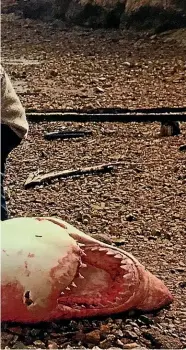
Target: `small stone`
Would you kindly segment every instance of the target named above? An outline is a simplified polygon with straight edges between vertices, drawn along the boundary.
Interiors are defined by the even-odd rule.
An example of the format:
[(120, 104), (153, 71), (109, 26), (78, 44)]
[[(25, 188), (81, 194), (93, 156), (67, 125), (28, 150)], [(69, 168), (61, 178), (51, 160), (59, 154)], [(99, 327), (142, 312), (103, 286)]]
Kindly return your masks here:
[(122, 319), (116, 319), (115, 322), (117, 325), (122, 325), (123, 321)]
[(87, 214), (82, 214), (82, 216), (81, 220), (83, 223), (84, 224), (88, 224), (90, 222), (91, 218), (91, 216)]
[(104, 333), (105, 335), (110, 333), (110, 327), (107, 325), (102, 324), (100, 328), (100, 332), (103, 337)]
[(133, 222), (131, 221), (136, 221), (137, 220), (135, 216), (131, 214), (130, 214), (126, 216), (126, 221)]
[(179, 267), (175, 269), (176, 271), (181, 273), (185, 272), (185, 268)]
[(113, 341), (115, 339), (115, 335), (114, 334), (110, 334), (107, 336), (107, 340), (108, 339)]
[(100, 332), (99, 330), (95, 330), (86, 334), (85, 335), (85, 341), (88, 343), (98, 344), (100, 340)]
[(82, 332), (84, 328), (82, 323), (80, 320), (77, 324), (77, 329), (81, 332)]
[(110, 339), (106, 339), (102, 341), (101, 341), (99, 345), (100, 348), (103, 349), (107, 349), (111, 347), (112, 345), (112, 341)]
[(109, 325), (112, 325), (113, 323), (113, 319), (110, 317), (106, 319), (106, 323)]
[(78, 333), (77, 331), (73, 337), (74, 340), (79, 341), (83, 341), (84, 340), (86, 336), (82, 331), (78, 331)]
[[(152, 344), (157, 347), (161, 347), (162, 345), (161, 341), (160, 340), (155, 337), (157, 336), (155, 336), (149, 332), (148, 331), (144, 331), (142, 334), (146, 339), (151, 341), (151, 345)], [(165, 333), (165, 330), (164, 331)]]
[(12, 344), (14, 344), (18, 341), (19, 337), (18, 335), (14, 335), (12, 342)]
[(4, 187), (5, 196), (5, 200), (8, 201), (10, 200), (10, 191), (8, 187)]
[(92, 328), (96, 329), (97, 327), (96, 321), (95, 323), (93, 320), (92, 324)]
[(134, 331), (138, 336), (141, 335), (140, 329), (136, 327), (133, 328)]
[(131, 331), (126, 331), (124, 334), (125, 337), (130, 338), (135, 340), (139, 337), (137, 337), (136, 333), (135, 333)]
[(25, 349), (25, 345), (21, 342), (16, 342), (14, 346), (11, 348), (16, 349)]
[(180, 151), (186, 151), (186, 144), (181, 146), (179, 148)]
[(151, 235), (147, 238), (152, 241), (152, 240), (155, 241), (157, 240), (157, 237), (153, 236), (151, 236)]
[(115, 240), (115, 238), (111, 241), (117, 246), (121, 246), (125, 244), (126, 242), (126, 240), (122, 238), (116, 238)]
[(119, 339), (117, 339), (116, 342), (116, 344), (123, 347), (124, 346), (123, 342)]
[(153, 323), (153, 320), (152, 320), (148, 317), (144, 315), (141, 315), (139, 318), (139, 320), (143, 323), (147, 325), (149, 325)]
[(34, 345), (41, 349), (45, 349), (46, 348), (44, 343), (40, 340), (37, 340), (33, 342)]
[(51, 69), (50, 74), (52, 77), (56, 77), (58, 75), (58, 71), (56, 70), (52, 70)]
[(40, 330), (38, 329), (31, 329), (30, 334), (32, 337), (36, 337), (40, 332)]
[(19, 327), (11, 327), (7, 329), (12, 333), (19, 335), (21, 335), (23, 331), (21, 327), (17, 326)]
[(153, 40), (157, 38), (157, 34), (152, 34), (154, 35), (150, 36), (150, 39)]
[[(27, 336), (24, 337), (24, 342), (27, 346), (28, 345), (32, 344), (33, 340), (33, 338), (32, 337), (27, 335)], [(48, 332), (47, 335), (48, 337)]]
[(48, 349), (58, 349), (58, 347), (57, 343), (52, 341), (48, 341)]
[[(65, 341), (62, 345), (64, 349), (67, 348), (67, 349), (72, 347), (70, 347), (70, 342), (68, 340), (66, 343)], [(81, 341), (80, 344), (81, 346)], [(78, 342), (78, 344), (79, 344), (79, 343)]]
[(123, 333), (121, 329), (119, 329), (115, 331), (115, 335), (121, 338), (123, 337)]
[(167, 240), (171, 240), (172, 236), (171, 232), (165, 232), (164, 234), (164, 238), (169, 239)]
[(73, 320), (71, 320), (69, 324), (69, 328), (70, 326), (72, 330), (77, 330), (78, 329), (77, 324), (77, 322)]
[(8, 334), (5, 332), (1, 332), (1, 344), (2, 348), (6, 348), (4, 347), (6, 346), (13, 340), (14, 336), (13, 334)]
[(158, 229), (152, 229), (151, 233), (152, 235), (157, 237), (161, 237), (162, 234), (160, 230)]
[(76, 218), (79, 222), (82, 222), (83, 220), (83, 216), (82, 212), (78, 212)]
[(95, 91), (98, 93), (104, 93), (104, 89), (100, 87), (96, 87)]
[(46, 152), (42, 150), (41, 153), (41, 157), (43, 157), (47, 158), (47, 153)]
[(22, 77), (23, 79), (26, 78), (27, 75), (25, 71), (23, 71), (21, 75), (21, 79)]
[(127, 61), (125, 61), (124, 64), (126, 67), (131, 67), (131, 63)]
[(103, 210), (105, 207), (105, 203), (103, 202), (99, 205), (96, 204), (92, 205), (92, 209), (97, 210)]
[(184, 288), (186, 288), (186, 281), (181, 282), (179, 283), (179, 287)]
[(123, 349), (132, 349), (139, 348), (139, 345), (136, 343), (127, 343), (129, 344), (125, 344), (123, 345)]
[(83, 319), (82, 321), (84, 328), (89, 329), (91, 329), (91, 327), (90, 323), (88, 319)]

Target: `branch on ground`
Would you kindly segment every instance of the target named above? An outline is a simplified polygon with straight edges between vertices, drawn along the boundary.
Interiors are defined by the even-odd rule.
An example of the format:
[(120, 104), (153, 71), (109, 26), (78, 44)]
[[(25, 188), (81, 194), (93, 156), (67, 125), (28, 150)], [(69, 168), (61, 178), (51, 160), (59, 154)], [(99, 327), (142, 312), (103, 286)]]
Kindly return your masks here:
[(65, 170), (59, 171), (55, 171), (44, 174), (43, 175), (38, 173), (31, 173), (28, 177), (25, 183), (25, 188), (30, 187), (36, 185), (40, 185), (40, 184), (51, 180), (57, 178), (65, 178), (73, 176), (78, 176), (90, 174), (104, 173), (109, 172), (113, 170), (115, 165), (116, 166), (121, 165), (127, 163), (124, 161), (120, 161), (116, 162), (104, 164), (84, 168), (76, 169)]

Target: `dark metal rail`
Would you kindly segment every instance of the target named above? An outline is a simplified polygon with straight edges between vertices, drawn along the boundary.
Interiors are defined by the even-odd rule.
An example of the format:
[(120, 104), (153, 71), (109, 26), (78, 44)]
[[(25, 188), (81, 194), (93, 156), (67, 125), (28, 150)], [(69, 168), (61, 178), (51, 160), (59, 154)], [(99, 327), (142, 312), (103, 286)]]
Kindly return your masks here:
[(48, 121), (46, 122), (55, 121), (60, 121), (83, 122), (121, 122), (125, 123), (132, 122), (157, 122), (178, 121), (182, 121), (186, 122), (186, 111), (178, 113), (174, 112), (175, 113), (169, 112), (156, 113), (152, 112), (150, 113), (126, 112), (118, 113), (110, 112), (112, 113), (105, 112), (101, 113), (91, 112), (52, 112), (54, 111), (46, 112), (30, 112), (30, 111), (26, 113), (29, 121), (33, 122), (37, 122)]
[(125, 113), (123, 114), (130, 113), (139, 113), (146, 114), (159, 113), (157, 114), (166, 113), (186, 113), (186, 106), (184, 107), (165, 107), (145, 108), (129, 109), (129, 108), (109, 107), (105, 108), (85, 109), (87, 108), (81, 109), (68, 109), (70, 110), (62, 109), (52, 109), (54, 110), (48, 109), (44, 110), (28, 109), (27, 112), (30, 113), (44, 113), (55, 112), (66, 113), (64, 112), (73, 113), (84, 113), (93, 114), (97, 113), (99, 114), (106, 113), (110, 114)]

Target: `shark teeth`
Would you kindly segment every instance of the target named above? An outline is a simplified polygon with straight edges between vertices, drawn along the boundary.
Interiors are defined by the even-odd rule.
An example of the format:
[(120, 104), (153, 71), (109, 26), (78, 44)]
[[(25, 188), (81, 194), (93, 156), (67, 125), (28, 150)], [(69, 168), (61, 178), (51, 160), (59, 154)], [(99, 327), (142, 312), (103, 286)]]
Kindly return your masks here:
[[(95, 305), (89, 305), (88, 308), (92, 309), (98, 308), (102, 308), (106, 307), (102, 304), (99, 304)], [(82, 305), (75, 304), (74, 306), (76, 310), (77, 308), (79, 310), (83, 308), (83, 309), (87, 308), (86, 306), (82, 304)]]
[(80, 254), (82, 255), (80, 256), (86, 256), (86, 254), (82, 249)]
[(100, 247), (99, 250), (101, 252), (107, 251), (107, 249), (102, 247)]
[(64, 288), (69, 291), (70, 291), (70, 288), (68, 287)]
[(84, 279), (84, 276), (79, 273), (78, 276), (80, 279)]
[(111, 251), (109, 251), (105, 254), (108, 255), (113, 256), (115, 253)]
[(98, 247), (93, 247), (92, 246), (91, 251), (95, 251), (98, 250)]
[(121, 259), (122, 259), (121, 255), (120, 254), (116, 254), (114, 257), (114, 258)]
[(85, 247), (85, 244), (81, 243), (78, 243), (79, 247), (82, 247), (80, 248)]
[(77, 288), (77, 285), (73, 282), (72, 281), (71, 286)]
[(71, 311), (71, 307), (65, 305), (60, 305), (59, 303), (59, 308), (61, 306), (62, 310), (69, 312)]
[(126, 264), (126, 260), (127, 259), (123, 260), (125, 259), (122, 259), (121, 264)]
[(126, 273), (123, 277), (124, 277), (125, 281), (127, 281), (127, 279), (131, 280), (131, 275), (130, 272), (129, 274), (127, 270)]
[(83, 309), (87, 307), (86, 306), (82, 304), (82, 305), (75, 304), (75, 306), (74, 304), (75, 309), (80, 310), (83, 308)]
[(87, 264), (81, 263), (80, 266), (80, 268), (86, 268), (87, 266)]

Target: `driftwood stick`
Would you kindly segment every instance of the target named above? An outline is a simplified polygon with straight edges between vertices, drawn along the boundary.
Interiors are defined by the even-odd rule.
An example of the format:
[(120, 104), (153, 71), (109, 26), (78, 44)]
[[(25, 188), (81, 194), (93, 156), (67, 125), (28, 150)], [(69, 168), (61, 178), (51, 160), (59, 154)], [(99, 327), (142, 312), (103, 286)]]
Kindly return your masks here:
[(109, 172), (116, 166), (121, 165), (126, 163), (123, 161), (119, 161), (117, 162), (103, 164), (90, 167), (83, 168), (77, 169), (72, 169), (59, 171), (55, 171), (44, 174), (33, 173), (29, 175), (25, 183), (25, 188), (36, 185), (38, 185), (46, 181), (49, 181), (56, 178), (66, 178), (72, 176), (77, 176), (89, 174), (98, 173), (104, 173)]
[(82, 137), (90, 135), (92, 135), (92, 131), (84, 130), (86, 131), (76, 131), (65, 130), (61, 131), (51, 132), (44, 135), (44, 138), (48, 140), (61, 139), (75, 138)]

